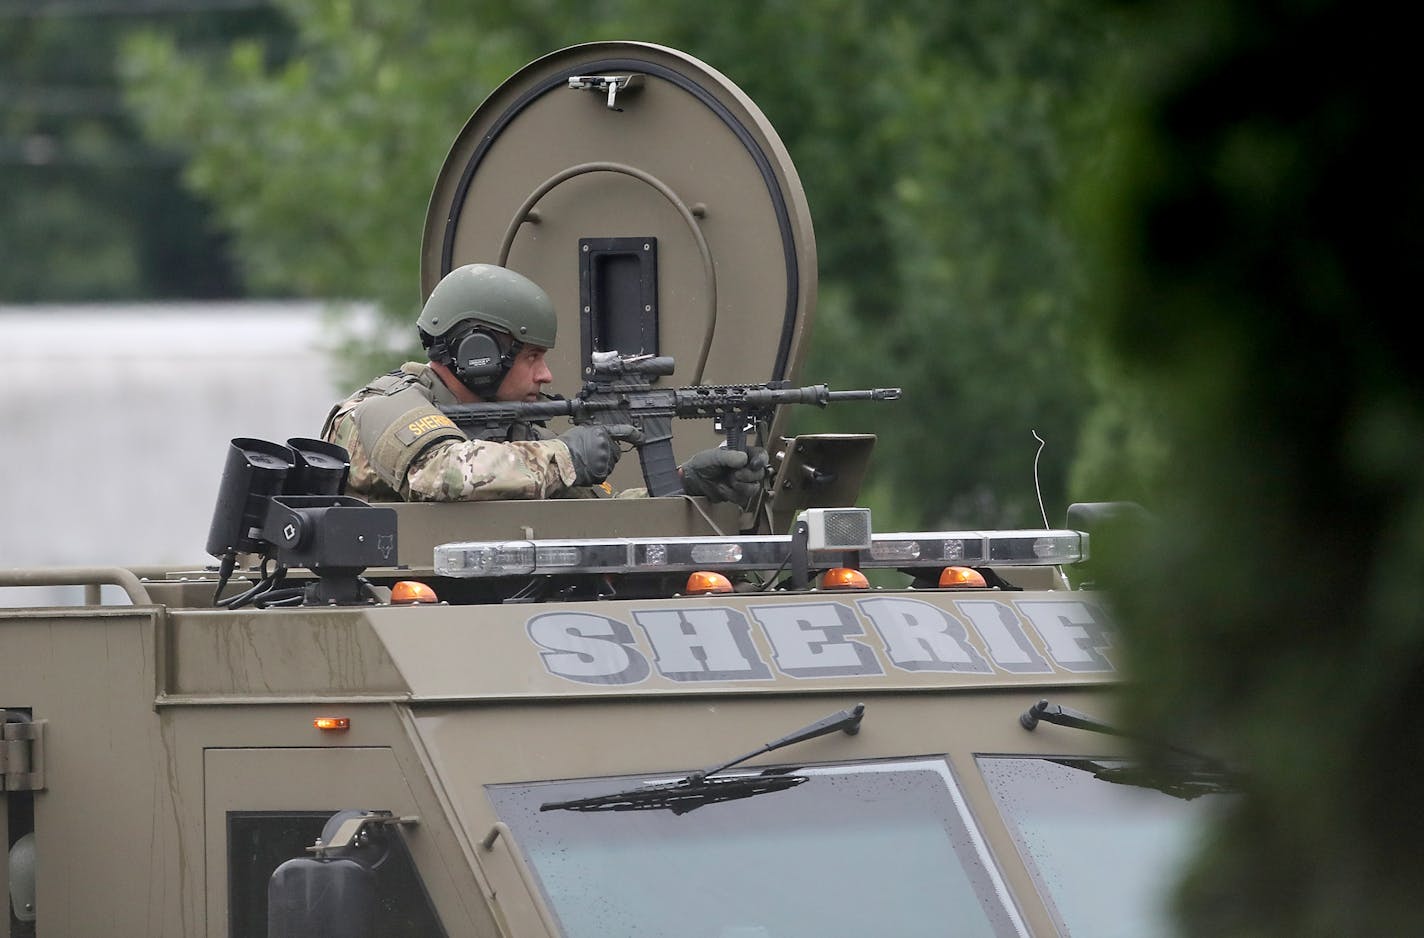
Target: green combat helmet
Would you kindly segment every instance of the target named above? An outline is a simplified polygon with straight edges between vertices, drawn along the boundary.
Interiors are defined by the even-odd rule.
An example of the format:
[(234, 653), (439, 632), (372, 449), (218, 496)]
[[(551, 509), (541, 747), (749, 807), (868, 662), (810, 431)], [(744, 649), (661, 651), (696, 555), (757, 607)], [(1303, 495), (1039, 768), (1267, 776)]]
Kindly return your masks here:
[(448, 365), (461, 381), (479, 394), (496, 388), (521, 348), (526, 344), (553, 349), (557, 330), (557, 316), (552, 302), (544, 290), (523, 275), (506, 268), (487, 264), (472, 264), (458, 267), (443, 277), (428, 297), (416, 324), (432, 360)]
[(442, 278), (427, 300), (417, 322), (421, 331), (434, 338), (447, 337), (454, 328), (465, 322), (484, 324), (504, 333), (523, 343), (553, 349), (556, 335), (557, 317), (553, 304), (544, 290), (524, 276), (510, 269), (488, 264), (470, 264), (456, 268)]

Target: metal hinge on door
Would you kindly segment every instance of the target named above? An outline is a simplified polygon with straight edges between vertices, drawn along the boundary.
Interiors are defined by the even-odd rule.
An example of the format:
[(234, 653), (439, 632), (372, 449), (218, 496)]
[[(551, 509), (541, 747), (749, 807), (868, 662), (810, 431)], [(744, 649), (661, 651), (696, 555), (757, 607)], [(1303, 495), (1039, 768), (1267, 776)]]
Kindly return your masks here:
[(31, 721), (11, 712), (4, 712), (4, 722), (0, 724), (0, 791), (39, 791), (45, 789), (44, 760), (44, 731), (47, 721)]

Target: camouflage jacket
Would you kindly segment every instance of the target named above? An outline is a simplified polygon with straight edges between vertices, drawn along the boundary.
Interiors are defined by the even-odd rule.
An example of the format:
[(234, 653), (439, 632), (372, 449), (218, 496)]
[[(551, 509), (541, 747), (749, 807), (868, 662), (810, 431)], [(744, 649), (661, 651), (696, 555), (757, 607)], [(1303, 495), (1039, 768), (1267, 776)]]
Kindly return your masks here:
[(346, 493), (369, 500), (443, 501), (596, 496), (604, 493), (571, 486), (576, 474), (568, 448), (540, 427), (517, 425), (505, 441), (470, 440), (438, 407), (459, 402), (427, 364), (408, 362), (397, 371), (374, 380), (331, 410), (322, 429), (323, 438), (347, 449), (352, 464)]

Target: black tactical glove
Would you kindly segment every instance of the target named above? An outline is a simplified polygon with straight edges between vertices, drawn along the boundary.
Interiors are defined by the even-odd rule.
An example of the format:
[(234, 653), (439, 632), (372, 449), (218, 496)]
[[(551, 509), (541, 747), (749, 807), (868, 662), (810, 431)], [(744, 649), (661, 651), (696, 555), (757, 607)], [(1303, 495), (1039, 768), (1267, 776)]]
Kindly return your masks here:
[(768, 463), (767, 450), (753, 446), (748, 453), (722, 448), (705, 450), (688, 459), (680, 469), (684, 490), (687, 494), (705, 496), (711, 500), (732, 502), (745, 509), (750, 507), (760, 491)]
[(632, 426), (621, 425), (612, 427), (595, 424), (575, 426), (557, 438), (569, 449), (576, 474), (574, 486), (586, 486), (601, 483), (613, 472), (620, 456), (619, 441), (635, 441), (639, 432)]

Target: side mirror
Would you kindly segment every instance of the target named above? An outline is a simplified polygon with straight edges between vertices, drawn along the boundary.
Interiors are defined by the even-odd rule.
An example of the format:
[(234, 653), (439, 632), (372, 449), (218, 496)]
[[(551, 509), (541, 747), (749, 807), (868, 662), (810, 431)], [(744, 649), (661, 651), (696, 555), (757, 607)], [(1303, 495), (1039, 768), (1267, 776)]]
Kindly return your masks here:
[(1116, 559), (1134, 554), (1143, 538), (1148, 537), (1155, 520), (1154, 516), (1139, 503), (1127, 501), (1078, 503), (1070, 505), (1066, 514), (1066, 528), (1087, 533), (1090, 555), (1087, 561), (1065, 568), (1065, 573), (1076, 588), (1088, 588), (1102, 585), (1103, 570), (1111, 568)]

